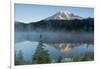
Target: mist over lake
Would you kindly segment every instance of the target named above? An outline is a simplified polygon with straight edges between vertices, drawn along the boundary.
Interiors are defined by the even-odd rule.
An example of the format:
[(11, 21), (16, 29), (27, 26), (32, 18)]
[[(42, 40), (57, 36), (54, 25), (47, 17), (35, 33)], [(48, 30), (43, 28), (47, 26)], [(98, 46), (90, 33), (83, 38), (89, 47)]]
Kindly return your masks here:
[(91, 31), (91, 33), (86, 32), (86, 33), (79, 32), (81, 33), (77, 32), (79, 33), (71, 32), (48, 32), (50, 31), (46, 32), (41, 32), (43, 31), (39, 32), (33, 31), (35, 32), (16, 32), (15, 35), (15, 42), (26, 41), (39, 41), (39, 36), (42, 35), (43, 35), (43, 38), (42, 38), (44, 42), (90, 42), (94, 40), (94, 35)]

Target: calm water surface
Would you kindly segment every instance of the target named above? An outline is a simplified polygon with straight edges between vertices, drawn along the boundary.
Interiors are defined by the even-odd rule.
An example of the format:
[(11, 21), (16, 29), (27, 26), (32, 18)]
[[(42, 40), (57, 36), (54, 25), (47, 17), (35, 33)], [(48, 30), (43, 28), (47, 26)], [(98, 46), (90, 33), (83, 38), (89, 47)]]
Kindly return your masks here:
[[(63, 33), (65, 34), (57, 33), (52, 33), (44, 32), (46, 33), (42, 33), (43, 37), (43, 40), (46, 41), (50, 42), (54, 41), (54, 42), (58, 40), (63, 41), (64, 41), (64, 43), (58, 42), (50, 44), (52, 43), (44, 43), (44, 47), (47, 51), (48, 49), (48, 52), (51, 58), (59, 58), (59, 56), (64, 57), (69, 57), (81, 54), (81, 53), (90, 52), (94, 51), (94, 46), (93, 44), (89, 44), (85, 43), (79, 44), (75, 43), (77, 44), (70, 44), (72, 43), (68, 44), (66, 40), (66, 39), (70, 39), (71, 35), (69, 34)], [(31, 32), (25, 33), (27, 32), (21, 33), (23, 32), (16, 32), (15, 35), (15, 47), (16, 53), (17, 53), (21, 50), (23, 54), (25, 60), (27, 61), (31, 61), (32, 59), (32, 55), (34, 54), (38, 44), (39, 36), (41, 34), (39, 31), (38, 33), (34, 32), (33, 33)], [(93, 38), (93, 34), (82, 34), (82, 37), (85, 38), (94, 39)], [(81, 37), (80, 35), (76, 35), (78, 38), (78, 36)], [(87, 40), (89, 39), (85, 39)]]

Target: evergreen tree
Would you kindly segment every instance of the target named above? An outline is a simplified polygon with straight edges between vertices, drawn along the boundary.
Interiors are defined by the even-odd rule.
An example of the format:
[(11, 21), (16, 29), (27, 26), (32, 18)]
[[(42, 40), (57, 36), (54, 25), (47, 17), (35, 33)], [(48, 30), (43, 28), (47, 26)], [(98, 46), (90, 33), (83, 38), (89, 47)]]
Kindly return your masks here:
[(40, 64), (45, 63), (50, 63), (50, 61), (51, 61), (47, 50), (44, 49), (44, 47), (43, 42), (41, 38), (42, 38), (42, 35), (40, 35), (40, 38), (39, 43), (36, 50), (35, 54), (33, 55), (32, 62), (33, 63), (35, 64), (36, 63)]
[(18, 58), (17, 60), (16, 50), (15, 52), (15, 57), (14, 55), (15, 59), (15, 65), (18, 65), (19, 63)]
[(25, 61), (24, 60), (22, 51), (20, 50), (18, 54), (16, 56), (16, 51), (15, 54), (15, 65), (18, 65), (25, 64)]

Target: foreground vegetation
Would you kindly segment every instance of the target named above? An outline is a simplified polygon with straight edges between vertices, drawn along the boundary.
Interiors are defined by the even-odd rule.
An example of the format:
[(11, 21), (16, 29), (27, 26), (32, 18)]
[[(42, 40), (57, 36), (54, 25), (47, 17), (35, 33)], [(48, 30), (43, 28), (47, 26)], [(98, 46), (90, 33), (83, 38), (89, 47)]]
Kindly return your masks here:
[(94, 59), (94, 53), (92, 52), (85, 52), (85, 53), (77, 55), (78, 56), (74, 56), (70, 58), (61, 58), (63, 59), (59, 62), (76, 62), (89, 61), (93, 61)]
[[(33, 58), (32, 63), (26, 61), (21, 58), (16, 58), (15, 63), (15, 65), (20, 65), (33, 64), (40, 64), (53, 63), (59, 63), (72, 62), (76, 62), (89, 61), (93, 61), (94, 59), (94, 53), (92, 52), (87, 52), (76, 56), (74, 56), (70, 58), (64, 58), (60, 57), (57, 59), (50, 59), (50, 57), (48, 57), (45, 53), (45, 56), (44, 56), (40, 54), (39, 54)], [(36, 58), (35, 59), (35, 57), (36, 57)]]

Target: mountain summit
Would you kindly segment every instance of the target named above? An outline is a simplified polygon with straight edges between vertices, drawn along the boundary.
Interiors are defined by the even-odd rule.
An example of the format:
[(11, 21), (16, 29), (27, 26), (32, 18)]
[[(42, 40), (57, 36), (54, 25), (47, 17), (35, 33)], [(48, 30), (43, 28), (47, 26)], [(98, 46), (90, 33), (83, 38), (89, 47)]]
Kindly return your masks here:
[(79, 19), (83, 19), (83, 17), (76, 15), (72, 13), (63, 11), (60, 11), (58, 12), (52, 16), (49, 17), (44, 20), (68, 20)]

